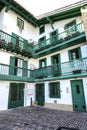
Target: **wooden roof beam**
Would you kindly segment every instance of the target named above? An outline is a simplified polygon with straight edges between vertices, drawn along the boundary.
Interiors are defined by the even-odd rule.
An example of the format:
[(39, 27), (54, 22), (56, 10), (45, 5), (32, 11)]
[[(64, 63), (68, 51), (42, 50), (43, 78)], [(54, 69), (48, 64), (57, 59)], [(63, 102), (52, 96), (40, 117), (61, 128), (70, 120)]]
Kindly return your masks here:
[(54, 23), (48, 16), (46, 18), (47, 20), (50, 24), (53, 30), (54, 30), (53, 22)]

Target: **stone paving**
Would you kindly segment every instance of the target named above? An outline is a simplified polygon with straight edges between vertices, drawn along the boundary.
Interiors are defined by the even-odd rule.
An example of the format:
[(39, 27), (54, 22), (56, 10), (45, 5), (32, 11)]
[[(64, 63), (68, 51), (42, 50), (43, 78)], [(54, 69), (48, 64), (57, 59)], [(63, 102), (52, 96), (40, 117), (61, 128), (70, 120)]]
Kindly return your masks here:
[[(51, 109), (46, 108), (42, 107), (30, 106), (32, 107), (23, 107), (12, 109), (10, 109), (6, 111), (0, 111), (0, 130), (58, 130), (74, 130), (75, 127), (75, 130), (87, 130), (87, 113), (85, 112), (74, 112), (66, 111)], [(68, 127), (71, 129), (65, 128), (63, 127)]]

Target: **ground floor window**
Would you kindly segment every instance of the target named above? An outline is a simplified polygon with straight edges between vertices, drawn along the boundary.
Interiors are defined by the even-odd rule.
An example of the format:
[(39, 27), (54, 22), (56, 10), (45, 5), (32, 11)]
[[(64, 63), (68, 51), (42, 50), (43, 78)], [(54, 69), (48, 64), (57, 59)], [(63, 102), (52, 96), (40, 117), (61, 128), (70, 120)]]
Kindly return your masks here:
[(53, 83), (49, 83), (49, 92), (50, 98), (60, 98), (61, 97), (60, 90), (60, 83), (58, 82), (51, 82)]

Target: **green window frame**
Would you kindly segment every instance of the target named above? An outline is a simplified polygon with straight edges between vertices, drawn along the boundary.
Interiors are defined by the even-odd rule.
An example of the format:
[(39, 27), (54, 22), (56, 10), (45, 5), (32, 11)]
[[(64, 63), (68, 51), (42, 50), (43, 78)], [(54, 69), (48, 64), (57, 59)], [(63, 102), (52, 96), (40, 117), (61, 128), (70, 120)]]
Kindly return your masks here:
[(54, 30), (54, 31), (50, 33), (50, 41), (51, 43), (55, 42), (59, 39), (58, 36), (58, 30)]
[(46, 62), (46, 58), (39, 60), (39, 68), (41, 68), (46, 67), (47, 63)]
[(52, 82), (50, 83), (49, 84), (49, 94), (50, 98), (61, 98), (60, 86), (60, 82)]
[(39, 35), (45, 32), (45, 26), (44, 25), (40, 27), (39, 30)]
[(45, 46), (46, 40), (46, 36), (41, 37), (38, 41), (39, 45), (39, 48), (41, 48)]
[(81, 55), (81, 51), (80, 47), (73, 49), (68, 51), (69, 59), (69, 60), (73, 60), (78, 59), (82, 57)]

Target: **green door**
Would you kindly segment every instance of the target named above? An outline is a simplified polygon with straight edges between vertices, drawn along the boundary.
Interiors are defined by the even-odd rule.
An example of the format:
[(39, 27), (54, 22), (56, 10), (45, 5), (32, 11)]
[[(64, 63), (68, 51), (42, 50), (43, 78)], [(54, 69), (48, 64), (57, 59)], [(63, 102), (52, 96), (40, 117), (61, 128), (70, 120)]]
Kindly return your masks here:
[(43, 106), (44, 106), (44, 84), (43, 83), (41, 84), (36, 84), (36, 100), (38, 105)]
[(11, 109), (9, 108), (14, 108), (19, 107), (24, 105), (24, 83), (10, 83), (9, 96), (8, 108)]
[(86, 111), (85, 101), (84, 94), (83, 85), (82, 80), (72, 80), (71, 83), (72, 96), (73, 106), (73, 110), (78, 111)]
[(58, 54), (51, 57), (51, 58), (53, 69), (53, 74), (54, 76), (58, 76), (61, 75), (61, 69), (60, 58), (60, 54)]

